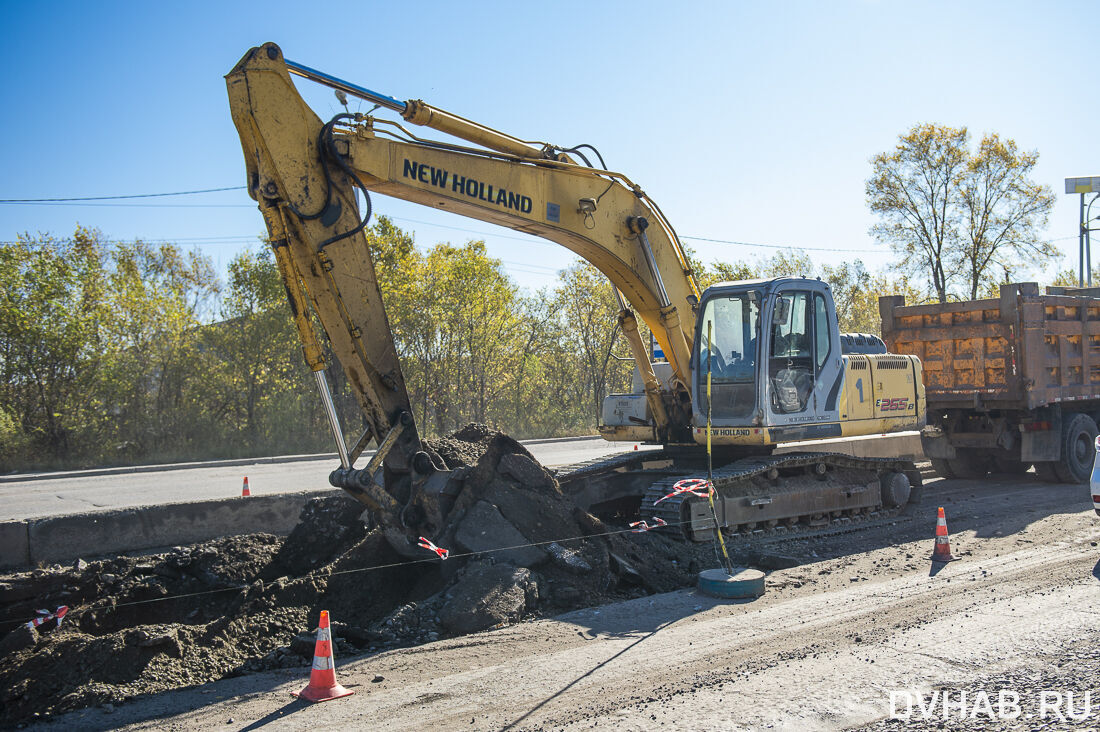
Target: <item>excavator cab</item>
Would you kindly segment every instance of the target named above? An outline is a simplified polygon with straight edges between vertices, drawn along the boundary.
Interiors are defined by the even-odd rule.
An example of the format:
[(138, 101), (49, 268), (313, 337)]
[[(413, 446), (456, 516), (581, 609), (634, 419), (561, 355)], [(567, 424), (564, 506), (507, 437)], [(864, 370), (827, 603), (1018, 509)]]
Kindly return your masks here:
[[(719, 444), (772, 444), (797, 432), (822, 437), (833, 432), (840, 434), (837, 405), (843, 373), (838, 328), (831, 291), (825, 282), (803, 278), (727, 282), (709, 287), (703, 295), (696, 327), (697, 348), (693, 362), (693, 431), (697, 442), (704, 442), (709, 409), (713, 440)], [(710, 404), (707, 395), (707, 369), (710, 373)]]
[[(844, 372), (840, 335), (830, 286), (820, 280), (804, 278), (779, 278), (719, 283), (708, 288), (701, 297), (694, 332), (694, 348), (691, 360), (692, 438), (697, 444), (705, 444), (709, 409), (713, 444), (765, 447), (784, 441), (841, 436), (839, 405)], [(653, 413), (648, 408), (640, 377), (636, 370), (632, 394), (612, 394), (605, 400), (603, 418), (606, 433), (615, 430), (638, 440), (655, 441)], [(669, 389), (672, 376), (669, 364), (654, 360), (651, 368), (663, 388)], [(711, 381), (709, 403), (707, 392), (708, 368)]]

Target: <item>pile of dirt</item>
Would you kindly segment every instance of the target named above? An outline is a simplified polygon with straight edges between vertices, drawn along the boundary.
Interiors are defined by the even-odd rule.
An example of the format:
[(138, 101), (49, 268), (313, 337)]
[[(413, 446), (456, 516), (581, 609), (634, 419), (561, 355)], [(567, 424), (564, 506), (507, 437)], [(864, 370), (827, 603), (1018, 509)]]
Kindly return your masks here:
[[(314, 648), (312, 631), (321, 608), (331, 611), (337, 655), (344, 657), (474, 632), (515, 621), (689, 585), (698, 566), (683, 560), (685, 544), (654, 534), (621, 534), (579, 509), (561, 491), (555, 479), (514, 439), (484, 427), (473, 425), (428, 445), (462, 480), (462, 488), (435, 543), (452, 551), (452, 558), (441, 562), (425, 550), (423, 560), (408, 560), (393, 549), (380, 530), (367, 530), (361, 504), (343, 495), (311, 501), (303, 510), (300, 523), (286, 539), (260, 534), (220, 539), (149, 556), (115, 558), (0, 577), (0, 633), (10, 632), (0, 640), (0, 719), (17, 722), (96, 704), (117, 704), (135, 696), (270, 668), (309, 667)], [(59, 629), (53, 620), (32, 631), (22, 626), (40, 607), (70, 606), (71, 610)]]
[(484, 425), (471, 423), (449, 436), (431, 440), (425, 440), (424, 444), (442, 458), (447, 468), (451, 470), (476, 465), (487, 450), (489, 443), (496, 434), (501, 434)]

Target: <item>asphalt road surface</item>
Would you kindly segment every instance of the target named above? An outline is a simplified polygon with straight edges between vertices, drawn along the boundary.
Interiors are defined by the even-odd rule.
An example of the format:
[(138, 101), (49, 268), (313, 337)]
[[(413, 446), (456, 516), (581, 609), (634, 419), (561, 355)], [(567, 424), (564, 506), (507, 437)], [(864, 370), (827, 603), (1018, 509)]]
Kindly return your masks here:
[[(754, 601), (716, 601), (686, 589), (459, 638), (336, 661), (339, 681), (356, 692), (352, 697), (312, 706), (289, 696), (306, 684), (309, 668), (262, 673), (135, 700), (118, 708), (82, 710), (54, 720), (48, 728), (283, 730), (313, 728), (488, 730), (603, 729), (835, 729), (856, 726), (970, 729), (976, 688), (997, 702), (1000, 691), (1019, 695), (1019, 716), (978, 717), (988, 728), (1063, 729), (1100, 726), (1100, 682), (1095, 671), (1100, 639), (1100, 521), (1092, 510), (1087, 487), (1043, 484), (1032, 474), (975, 481), (935, 480), (925, 486), (924, 500), (897, 517), (851, 525), (823, 537), (762, 540), (757, 549), (797, 558), (798, 566), (769, 572), (767, 594)], [(936, 506), (945, 506), (955, 563), (931, 563)], [(1085, 712), (1081, 693), (1067, 711), (1065, 695), (1071, 683), (1093, 688), (1088, 717), (1066, 721), (1065, 712)], [(904, 695), (927, 706), (947, 692), (952, 704), (930, 708), (928, 719)], [(1047, 695), (1045, 708), (1022, 686)], [(1012, 705), (990, 709), (994, 715), (1012, 715)], [(960, 712), (958, 691), (971, 690)]]
[[(206, 463), (209, 467), (184, 467), (177, 469), (103, 475), (99, 470), (68, 473), (63, 477), (47, 477), (30, 480), (12, 480), (6, 475), (0, 485), (0, 520), (15, 520), (78, 513), (96, 510), (224, 498), (240, 495), (243, 477), (248, 476), (252, 495), (313, 491), (330, 488), (327, 474), (339, 464), (335, 456), (325, 459), (304, 459), (290, 462), (222, 465)], [(590, 438), (524, 442), (526, 446), (543, 465), (550, 467), (571, 464), (633, 449), (633, 444), (607, 442), (597, 436)], [(372, 452), (368, 452), (358, 461), (361, 467)]]

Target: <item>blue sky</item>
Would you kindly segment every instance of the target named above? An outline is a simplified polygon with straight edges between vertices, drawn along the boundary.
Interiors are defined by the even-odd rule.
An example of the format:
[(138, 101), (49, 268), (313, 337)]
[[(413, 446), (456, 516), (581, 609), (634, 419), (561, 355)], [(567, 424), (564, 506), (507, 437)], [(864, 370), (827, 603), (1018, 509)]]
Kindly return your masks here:
[[(834, 264), (859, 257), (873, 270), (886, 268), (892, 256), (866, 234), (873, 220), (863, 201), (870, 156), (894, 146), (897, 136), (919, 122), (969, 126), (975, 137), (992, 130), (1041, 155), (1035, 176), (1059, 194), (1047, 233), (1067, 254), (1064, 267), (1076, 264), (1077, 198), (1062, 193), (1065, 176), (1100, 175), (1094, 127), (1100, 117), (1094, 47), (1100, 4), (1087, 2), (736, 2), (378, 3), (18, 3), (2, 0), (0, 58), (6, 73), (0, 88), (0, 199), (155, 193), (243, 185), (244, 166), (222, 78), (251, 46), (275, 40), (289, 58), (400, 99), (418, 98), (522, 138), (598, 146), (608, 164), (641, 184), (703, 260), (767, 257), (774, 249), (702, 242), (697, 237), (803, 248), (818, 262)], [(164, 239), (199, 248), (221, 266), (262, 233), (262, 220), (243, 190), (114, 205), (56, 206), (0, 205), (0, 240), (25, 232), (71, 233), (77, 223), (97, 227), (113, 239)], [(376, 195), (374, 208), (414, 233), (419, 246), (484, 238), (518, 283), (530, 289), (552, 284), (555, 271), (573, 261), (567, 250), (506, 230)], [(322, 119), (341, 110), (329, 90), (298, 85)]]

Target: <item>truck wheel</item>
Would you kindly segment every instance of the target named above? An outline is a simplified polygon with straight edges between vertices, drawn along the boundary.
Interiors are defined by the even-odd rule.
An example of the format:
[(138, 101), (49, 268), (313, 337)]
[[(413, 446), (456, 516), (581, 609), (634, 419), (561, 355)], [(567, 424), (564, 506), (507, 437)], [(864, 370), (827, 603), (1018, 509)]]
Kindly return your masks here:
[(958, 477), (951, 468), (949, 462), (945, 459), (935, 458), (931, 458), (931, 464), (934, 471), (943, 478), (949, 479)]
[(957, 449), (958, 458), (947, 461), (950, 469), (958, 478), (971, 479), (982, 478), (990, 471), (991, 461), (987, 456), (968, 451)]
[(1026, 473), (1032, 465), (1010, 457), (1002, 457), (998, 456), (993, 458), (994, 472), (1011, 475), (1020, 475)]
[(1086, 483), (1090, 479), (1095, 452), (1094, 444), (1097, 436), (1097, 424), (1085, 414), (1075, 413), (1064, 417), (1061, 438), (1061, 459), (1054, 464), (1054, 469), (1060, 481), (1064, 483)]

